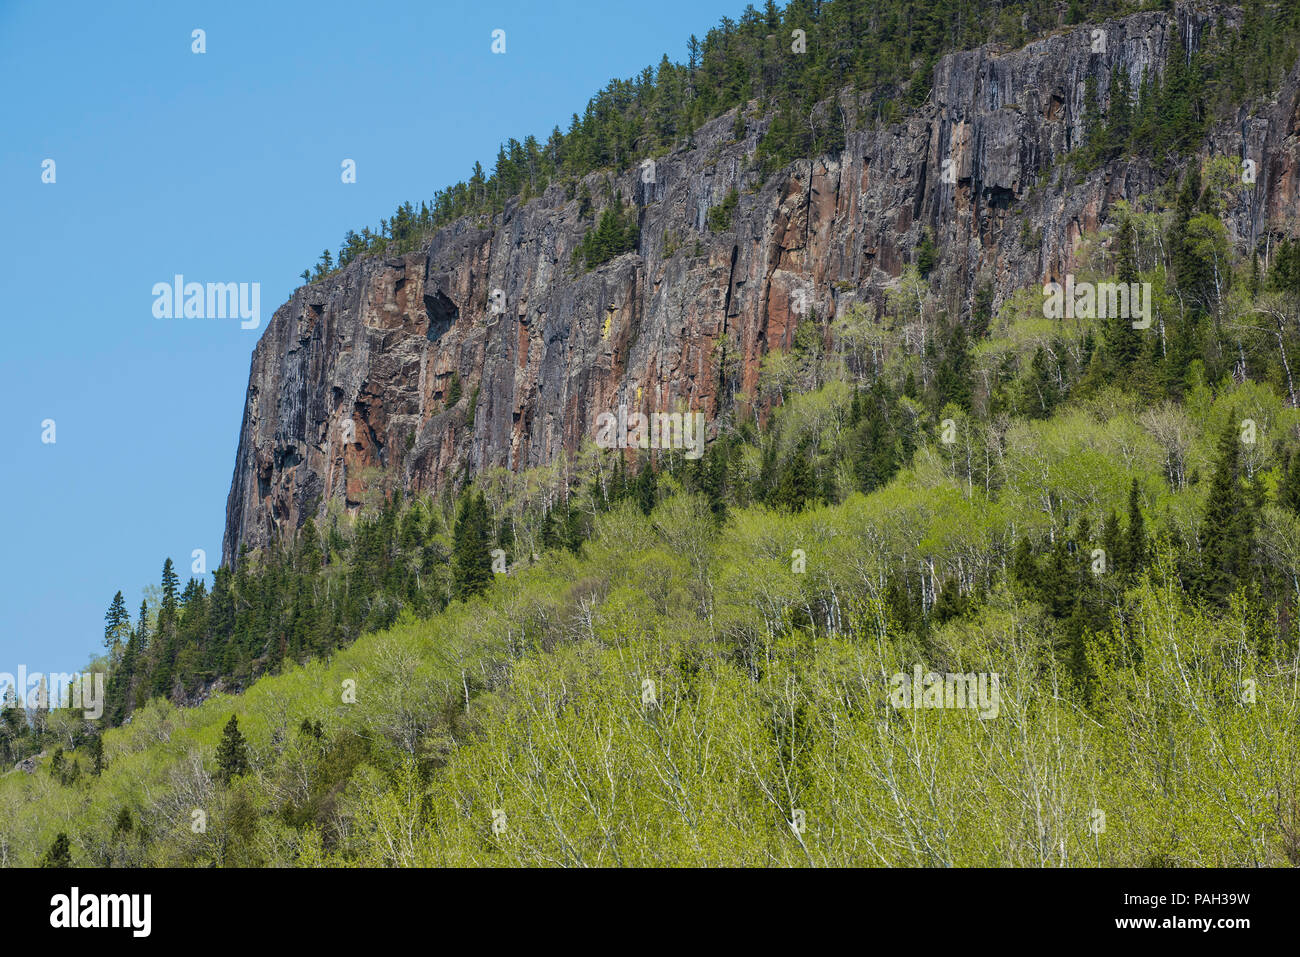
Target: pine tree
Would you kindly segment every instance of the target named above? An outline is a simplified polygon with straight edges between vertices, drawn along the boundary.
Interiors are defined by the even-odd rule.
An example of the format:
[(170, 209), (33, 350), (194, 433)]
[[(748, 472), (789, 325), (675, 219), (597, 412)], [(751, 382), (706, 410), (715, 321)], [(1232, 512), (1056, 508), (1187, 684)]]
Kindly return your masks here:
[[(1105, 348), (1111, 369), (1122, 375), (1126, 374), (1141, 352), (1142, 344), (1140, 333), (1132, 327), (1132, 316), (1119, 315), (1106, 318), (1103, 332)], [(1117, 255), (1117, 281), (1122, 284), (1136, 283), (1139, 277), (1134, 250), (1134, 229), (1131, 221), (1125, 220), (1119, 227)]]
[(647, 459), (642, 466), (635, 481), (635, 496), (643, 514), (649, 516), (652, 512), (657, 501), (657, 477), (653, 469), (651, 462)]
[(888, 387), (878, 378), (863, 399), (860, 419), (853, 438), (853, 467), (858, 486), (863, 492), (870, 492), (886, 484), (900, 466), (899, 437), (891, 421), (889, 411), (895, 403)]
[(927, 228), (923, 230), (921, 238), (916, 250), (916, 268), (922, 278), (927, 278), (936, 265), (938, 255), (931, 230)]
[(40, 867), (45, 868), (72, 868), (72, 863), (70, 841), (67, 834), (63, 832), (59, 832), (51, 846), (41, 858)]
[(556, 508), (549, 508), (544, 512), (539, 539), (543, 550), (554, 550), (560, 548), (562, 544), (556, 514)]
[(805, 435), (798, 442), (789, 459), (771, 499), (771, 503), (775, 508), (798, 512), (815, 497), (815, 484), (811, 466), (810, 437)]
[(1024, 414), (1031, 418), (1049, 418), (1055, 408), (1060, 396), (1056, 381), (1050, 370), (1046, 353), (1043, 347), (1039, 346), (1034, 354), (1028, 376), (1023, 385), (1021, 407)]
[(1128, 523), (1124, 546), (1124, 556), (1125, 570), (1130, 574), (1138, 574), (1145, 568), (1148, 558), (1148, 546), (1140, 500), (1139, 484), (1135, 477), (1131, 483), (1128, 506)]
[(481, 492), (476, 494), (468, 490), (461, 497), (453, 532), (453, 593), (455, 597), (465, 600), (486, 590), (492, 580), (491, 541), (491, 524), (485, 500)]
[(936, 408), (941, 408), (951, 402), (969, 413), (971, 407), (974, 383), (973, 362), (965, 326), (959, 321), (953, 327), (935, 375)]
[(1106, 557), (1108, 571), (1123, 575), (1127, 570), (1125, 563), (1125, 547), (1117, 516), (1112, 509), (1108, 514), (1102, 525), (1101, 545)]
[(177, 651), (178, 633), (178, 579), (171, 558), (166, 558), (161, 577), (162, 599), (158, 619), (154, 661), (150, 692), (154, 696), (165, 697), (171, 693), (174, 681), (174, 665)]
[(1277, 493), (1277, 504), (1296, 515), (1300, 515), (1300, 449), (1290, 451), (1283, 466), (1282, 474)]
[(104, 647), (116, 656), (130, 629), (130, 617), (126, 607), (122, 593), (119, 589), (115, 595), (108, 611), (105, 616)]
[(1177, 198), (1168, 242), (1173, 270), (1180, 293), (1191, 307), (1201, 309), (1208, 300), (1207, 292), (1213, 284), (1211, 268), (1199, 251), (1191, 229), (1191, 222), (1196, 215), (1201, 200), (1202, 184), (1199, 162), (1192, 161)]
[(1116, 63), (1111, 72), (1109, 108), (1107, 113), (1106, 146), (1107, 157), (1113, 157), (1127, 151), (1130, 147), (1133, 130), (1133, 110), (1131, 85), (1127, 69)]
[(1233, 425), (1229, 423), (1220, 439), (1215, 471), (1205, 505), (1200, 530), (1201, 547), (1199, 585), (1200, 594), (1220, 604), (1247, 578), (1253, 547), (1254, 519), (1252, 507), (1242, 485), (1239, 438)]
[(245, 740), (238, 726), (237, 716), (232, 715), (224, 728), (217, 752), (218, 771), (217, 776), (223, 785), (228, 786), (235, 777), (247, 773), (249, 769), (248, 754)]

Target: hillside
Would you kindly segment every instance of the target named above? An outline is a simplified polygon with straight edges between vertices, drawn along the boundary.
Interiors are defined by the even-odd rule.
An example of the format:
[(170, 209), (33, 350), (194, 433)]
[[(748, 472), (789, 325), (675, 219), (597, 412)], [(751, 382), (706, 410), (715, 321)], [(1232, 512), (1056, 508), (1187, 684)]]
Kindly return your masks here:
[[(1239, 45), (1251, 19), (1234, 8), (1186, 4), (1134, 16), (1052, 33), (1014, 52), (989, 45), (938, 59), (924, 104), (899, 121), (887, 122), (871, 105), (879, 90), (843, 91), (823, 107), (843, 119), (842, 147), (772, 169), (762, 147), (781, 110), (764, 113), (758, 100), (706, 123), (683, 145), (665, 153), (624, 153), (620, 165), (548, 185), (533, 200), (506, 200), (501, 211), (455, 220), (412, 250), (356, 259), (340, 272), (304, 286), (275, 313), (254, 354), (227, 511), (223, 563), (295, 531), (334, 500), (355, 511), (364, 499), (366, 469), (384, 468), (406, 492), (440, 491), (488, 468), (520, 469), (551, 464), (592, 438), (602, 412), (697, 409), (714, 439), (766, 402), (758, 393), (759, 364), (770, 353), (790, 349), (800, 319), (835, 319), (861, 303), (885, 311), (887, 297), (924, 246), (936, 314), (969, 324), (978, 307), (998, 309), (1015, 291), (1083, 271), (1079, 243), (1084, 233), (1115, 226), (1115, 208), (1178, 178), (1190, 149), (1255, 163), (1255, 184), (1223, 212), (1228, 243), (1241, 254), (1286, 233), (1297, 190), (1296, 77), (1281, 78), (1276, 98), (1243, 100), (1216, 115), (1210, 110), (1240, 64)], [(635, 225), (636, 243), (603, 242), (605, 261), (590, 268), (573, 256), (614, 210)], [(1113, 83), (1134, 101), (1131, 119), (1112, 116)], [(1163, 82), (1172, 49), (1190, 58), (1169, 80)]]
[[(255, 351), (227, 517), (225, 560), (213, 581), (182, 584), (171, 562), (134, 619), (119, 592), (106, 616), (106, 716), (87, 722), (76, 709), (0, 707), (0, 748), (18, 767), (0, 776), (0, 864), (291, 866), (1293, 866), (1300, 863), (1300, 408), (1293, 371), (1300, 346), (1300, 249), (1294, 216), (1300, 149), (1300, 15), (1282, 6), (1177, 4), (1088, 24), (1084, 4), (1058, 5), (1036, 32), (945, 54), (934, 40), (906, 76), (889, 73), (865, 42), (815, 101), (841, 112), (844, 142), (804, 143), (814, 156), (772, 160), (791, 101), (740, 88), (687, 115), (703, 124), (653, 161), (576, 173), (470, 211), (446, 206), (415, 233), (329, 266), (277, 311)], [(619, 411), (701, 413), (705, 442), (658, 449), (601, 445), (602, 415)], [(852, 23), (871, 3), (821, 7)], [(899, 116), (879, 110), (882, 88), (900, 96)]]

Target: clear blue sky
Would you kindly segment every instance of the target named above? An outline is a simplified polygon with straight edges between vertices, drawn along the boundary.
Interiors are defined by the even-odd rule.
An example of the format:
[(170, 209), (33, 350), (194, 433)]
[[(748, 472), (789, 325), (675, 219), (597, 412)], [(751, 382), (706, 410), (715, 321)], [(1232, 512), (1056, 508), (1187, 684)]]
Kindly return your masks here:
[[(270, 317), (326, 245), (335, 252), (346, 229), (375, 225), (403, 200), (419, 201), (466, 175), (477, 158), (489, 169), (502, 140), (564, 128), (597, 88), (668, 56), (683, 61), (687, 39), (744, 10), (740, 0), (531, 0), (527, 2), (261, 2), (55, 3), (0, 1), (0, 306), (4, 311), (0, 380), (4, 387), (3, 549), (0, 555), (0, 672), (78, 670), (101, 645), (104, 611), (120, 587), (133, 614), (168, 555), (187, 578), (194, 548), (206, 549), (210, 571), (217, 563), (252, 349)], [(260, 282), (262, 326), (251, 332), (234, 320), (156, 320), (150, 288), (178, 273), (197, 281)], [(344, 158), (357, 161), (357, 184), (339, 182)], [(206, 30), (206, 54), (191, 53), (191, 31)], [(491, 53), (491, 32), (506, 30), (506, 54)], [(42, 184), (42, 161), (54, 159), (56, 183)], [(55, 443), (41, 442), (44, 419), (55, 420)]]

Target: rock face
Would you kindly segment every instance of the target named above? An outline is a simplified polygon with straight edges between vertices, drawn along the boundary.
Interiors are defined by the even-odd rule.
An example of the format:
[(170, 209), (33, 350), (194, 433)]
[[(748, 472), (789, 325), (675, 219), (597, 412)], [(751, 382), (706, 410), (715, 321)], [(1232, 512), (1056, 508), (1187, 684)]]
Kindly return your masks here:
[[(1135, 91), (1145, 70), (1155, 72), (1211, 29), (1234, 29), (1236, 12), (1178, 5), (1172, 13), (1148, 13), (1060, 33), (1009, 53), (988, 46), (940, 60), (929, 103), (902, 122), (877, 128), (856, 122), (857, 102), (846, 93), (838, 104), (853, 128), (842, 151), (762, 176), (755, 153), (768, 119), (749, 118), (744, 138), (735, 140), (735, 111), (696, 131), (693, 147), (622, 172), (590, 174), (572, 193), (557, 184), (527, 204), (511, 203), (493, 220), (461, 219), (438, 232), (418, 252), (359, 261), (326, 280), (302, 287), (274, 314), (254, 353), (227, 515), (222, 559), (230, 564), (244, 544), (258, 549), (321, 513), (330, 499), (357, 508), (375, 467), (392, 470), (410, 490), (437, 489), (483, 468), (540, 466), (592, 439), (601, 412), (701, 410), (711, 435), (739, 395), (755, 395), (761, 358), (771, 349), (788, 347), (800, 318), (839, 314), (856, 302), (880, 302), (929, 228), (942, 254), (935, 272), (944, 305), (966, 316), (978, 285), (991, 282), (997, 304), (1011, 291), (1065, 274), (1081, 234), (1104, 225), (1110, 204), (1148, 192), (1167, 175), (1142, 162), (1117, 161), (1080, 178), (1052, 166), (1082, 138), (1085, 78), (1094, 75), (1103, 109), (1109, 101), (1111, 67), (1127, 69)], [(1206, 151), (1256, 161), (1258, 185), (1232, 217), (1233, 239), (1243, 245), (1289, 221), (1300, 189), (1300, 75), (1295, 70), (1273, 102), (1257, 105), (1211, 133)], [(572, 265), (572, 254), (603, 208), (618, 197), (637, 208), (640, 247), (588, 272)], [(707, 215), (735, 188), (738, 200), (726, 228), (710, 228)], [(459, 402), (447, 407), (454, 375), (461, 385)]]

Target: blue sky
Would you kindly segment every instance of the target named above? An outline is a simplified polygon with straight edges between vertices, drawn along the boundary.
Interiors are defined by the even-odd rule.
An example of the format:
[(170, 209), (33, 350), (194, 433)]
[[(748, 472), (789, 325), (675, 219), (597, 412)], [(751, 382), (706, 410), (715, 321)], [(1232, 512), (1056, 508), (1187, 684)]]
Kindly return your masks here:
[[(5, 312), (0, 377), (7, 394), (0, 490), (5, 517), (0, 555), (0, 671), (79, 669), (101, 645), (104, 610), (119, 587), (133, 613), (169, 555), (186, 577), (194, 548), (206, 550), (209, 572), (220, 560), (221, 537), (252, 348), (272, 314), (327, 245), (335, 252), (346, 229), (377, 225), (402, 200), (419, 201), (466, 175), (477, 158), (489, 169), (501, 141), (562, 127), (609, 78), (631, 76), (665, 54), (683, 61), (687, 39), (742, 11), (740, 0), (659, 0), (652, 6), (618, 0), (367, 3), (51, 3), (0, 1), (0, 302)], [(156, 320), (150, 288), (180, 273), (197, 282), (260, 282), (262, 323), (258, 330), (241, 330), (239, 320)], [(357, 183), (342, 185), (339, 165), (348, 157), (357, 163)], [(491, 53), (492, 30), (506, 30), (506, 54)], [(206, 53), (190, 51), (195, 28), (206, 31)], [(55, 183), (41, 182), (45, 159), (54, 159)], [(53, 444), (41, 441), (47, 418), (56, 424)]]

